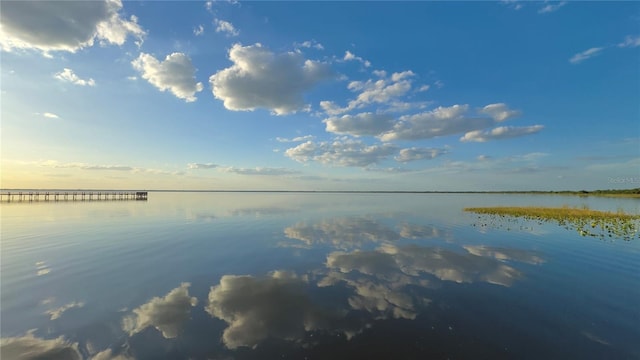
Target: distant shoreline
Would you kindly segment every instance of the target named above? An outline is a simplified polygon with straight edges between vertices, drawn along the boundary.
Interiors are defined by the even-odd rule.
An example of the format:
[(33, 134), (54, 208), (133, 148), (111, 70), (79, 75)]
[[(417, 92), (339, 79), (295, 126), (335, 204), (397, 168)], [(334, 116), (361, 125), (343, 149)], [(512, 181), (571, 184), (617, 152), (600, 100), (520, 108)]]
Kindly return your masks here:
[[(175, 192), (196, 193), (200, 192), (219, 193), (325, 193), (382, 194), (507, 194), (530, 195), (561, 195), (584, 196), (620, 197), (629, 198), (640, 198), (640, 188), (634, 188), (632, 189), (600, 190), (595, 190), (589, 191), (585, 190), (575, 191), (571, 190), (553, 191), (539, 191), (535, 190), (527, 191), (513, 191), (509, 190), (501, 191), (416, 191), (374, 190), (369, 191), (347, 190), (174, 190), (168, 189), (150, 190), (141, 190), (150, 192)], [(57, 191), (61, 192), (80, 191), (142, 191), (139, 189), (0, 189), (1, 193), (16, 192), (26, 192), (30, 191), (35, 192)]]

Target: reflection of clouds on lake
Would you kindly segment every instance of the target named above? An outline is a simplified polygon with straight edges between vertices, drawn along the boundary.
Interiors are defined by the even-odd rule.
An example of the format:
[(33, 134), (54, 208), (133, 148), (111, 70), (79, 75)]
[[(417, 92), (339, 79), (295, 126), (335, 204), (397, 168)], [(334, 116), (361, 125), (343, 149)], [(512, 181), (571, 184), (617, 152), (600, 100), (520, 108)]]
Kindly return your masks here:
[(524, 250), (488, 247), (484, 246), (467, 246), (465, 254), (437, 247), (426, 247), (415, 245), (400, 246), (384, 244), (375, 251), (334, 252), (328, 255), (326, 265), (329, 269), (328, 274), (318, 282), (318, 286), (323, 287), (343, 283), (354, 289), (354, 293), (348, 300), (350, 306), (357, 310), (365, 310), (373, 314), (377, 319), (392, 318), (414, 319), (422, 306), (427, 305), (431, 300), (416, 294), (415, 286), (425, 288), (434, 285), (423, 277), (428, 274), (440, 280), (462, 283), (485, 282), (505, 286), (509, 286), (521, 276), (521, 272), (501, 261), (510, 260), (536, 264), (544, 261), (536, 253)]
[(49, 266), (43, 261), (39, 261), (35, 263), (36, 269), (36, 276), (40, 276), (48, 274), (51, 270)]
[(84, 306), (84, 302), (75, 302), (75, 301), (70, 303), (62, 305), (62, 306), (55, 309), (48, 310), (47, 309), (46, 314), (50, 315), (50, 320), (55, 320), (59, 318), (63, 315), (63, 313), (70, 309), (75, 308), (80, 308)]
[(242, 346), (254, 347), (261, 341), (269, 337), (291, 340), (301, 339), (306, 331), (329, 328), (329, 323), (339, 315), (321, 309), (318, 305), (312, 302), (307, 292), (308, 282), (305, 277), (300, 277), (290, 273), (277, 271), (268, 276), (262, 277), (226, 275), (221, 278), (220, 284), (212, 287), (209, 294), (209, 302), (205, 309), (211, 315), (223, 320), (230, 325), (223, 332), (223, 342), (228, 348), (233, 349)]
[(400, 227), (400, 237), (408, 239), (420, 239), (443, 238), (451, 236), (445, 231), (432, 226), (404, 223)]
[(527, 250), (508, 248), (494, 247), (490, 247), (482, 245), (478, 246), (473, 246), (469, 245), (467, 246), (463, 246), (465, 250), (474, 255), (488, 257), (503, 261), (513, 260), (531, 264), (538, 264), (546, 262), (540, 255), (539, 253), (533, 251)]
[(191, 222), (196, 222), (209, 223), (229, 217), (263, 217), (282, 214), (291, 213), (297, 211), (296, 209), (272, 206), (266, 206), (264, 207), (253, 207), (229, 209), (220, 209), (216, 212), (209, 209), (200, 211), (195, 211), (191, 210), (186, 212), (186, 219)]
[(191, 283), (182, 283), (180, 286), (172, 290), (164, 298), (155, 297), (148, 302), (133, 310), (133, 314), (128, 316), (123, 319), (123, 329), (131, 335), (137, 333), (150, 326), (152, 326), (159, 330), (165, 338), (176, 338), (183, 325), (190, 317), (191, 308), (197, 304), (197, 298), (189, 296), (188, 289)]
[(396, 262), (392, 255), (376, 251), (356, 251), (351, 253), (337, 252), (330, 254), (327, 258), (327, 266), (331, 268), (336, 268), (343, 273), (347, 273), (353, 270), (356, 270), (364, 274), (386, 276), (398, 269)]
[(0, 352), (2, 359), (21, 360), (33, 359), (62, 360), (81, 360), (82, 356), (78, 348), (78, 343), (73, 343), (65, 340), (62, 336), (54, 339), (46, 339), (35, 337), (33, 333), (36, 330), (31, 330), (26, 335), (19, 337), (4, 338), (0, 340)]
[(458, 282), (459, 283), (486, 282), (510, 287), (514, 280), (521, 276), (520, 272), (498, 260), (513, 260), (530, 263), (538, 263), (543, 261), (536, 253), (524, 250), (497, 248), (482, 246), (466, 246), (468, 253), (459, 253), (441, 248), (433, 247), (424, 247), (416, 245), (398, 246), (387, 244), (374, 251), (355, 251), (350, 253), (336, 252), (329, 255), (327, 259), (327, 266), (342, 273), (348, 273), (354, 271), (384, 279), (398, 279), (399, 274), (411, 277), (418, 277), (422, 274), (430, 274), (441, 280)]
[(332, 270), (329, 274), (318, 282), (318, 287), (324, 287), (336, 285), (343, 281), (349, 287), (353, 288), (355, 293), (347, 299), (351, 308), (358, 310), (365, 310), (373, 314), (376, 319), (396, 318), (413, 319), (417, 316), (417, 306), (424, 304), (428, 304), (429, 300), (425, 298), (418, 298), (406, 291), (405, 285), (413, 283), (420, 283), (425, 286), (428, 286), (428, 281), (420, 281), (399, 273), (393, 274), (386, 274), (386, 278), (377, 276), (371, 277), (354, 272), (348, 273), (344, 273)]
[(336, 218), (323, 221), (316, 224), (299, 223), (289, 227), (284, 230), (286, 237), (299, 240), (303, 242), (308, 246), (323, 244), (328, 244), (341, 249), (348, 249), (361, 247), (364, 243), (371, 242), (385, 242), (397, 240), (401, 237), (397, 232), (378, 222), (367, 218)]
[(318, 282), (318, 286), (331, 286), (342, 282), (355, 290), (355, 294), (349, 297), (348, 302), (353, 309), (360, 310), (365, 310), (373, 314), (377, 319), (396, 318), (414, 319), (417, 315), (418, 307), (429, 303), (428, 299), (414, 295), (407, 291), (406, 285), (417, 285), (423, 287), (429, 286), (429, 281), (408, 275), (402, 272), (392, 255), (378, 251), (355, 251), (351, 253), (335, 252), (327, 256), (327, 266), (331, 269), (327, 276)]
[(196, 222), (203, 222), (208, 223), (212, 222), (218, 218), (216, 215), (208, 213), (192, 213), (194, 214), (189, 214), (187, 217), (188, 220)]
[(234, 216), (251, 216), (260, 217), (272, 215), (284, 214), (291, 213), (298, 210), (288, 208), (278, 207), (259, 207), (255, 208), (246, 208), (234, 209), (229, 211), (229, 215)]
[(40, 303), (40, 305), (47, 305), (53, 303), (55, 301), (55, 297), (48, 297), (50, 298), (43, 299)]
[(521, 276), (519, 271), (494, 259), (475, 255), (468, 253), (462, 254), (441, 248), (427, 247), (422, 247), (415, 245), (410, 245), (405, 247), (385, 246), (379, 250), (391, 255), (402, 272), (409, 275), (418, 276), (422, 273), (427, 273), (433, 275), (441, 280), (450, 281), (461, 283), (486, 282), (510, 287), (514, 280)]
[(107, 349), (105, 350), (100, 352), (90, 357), (90, 360), (134, 360), (135, 358), (127, 355), (125, 354), (121, 354), (115, 355), (113, 354), (111, 349)]

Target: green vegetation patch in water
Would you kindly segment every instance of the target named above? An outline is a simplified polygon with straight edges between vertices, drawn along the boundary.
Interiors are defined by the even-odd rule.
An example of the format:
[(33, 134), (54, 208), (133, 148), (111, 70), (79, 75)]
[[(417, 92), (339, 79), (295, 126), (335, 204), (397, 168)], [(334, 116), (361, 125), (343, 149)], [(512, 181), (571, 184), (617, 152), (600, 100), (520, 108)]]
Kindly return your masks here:
[[(463, 210), (491, 217), (495, 219), (519, 218), (538, 222), (547, 221), (553, 221), (568, 229), (576, 230), (581, 236), (590, 236), (602, 238), (619, 238), (628, 241), (634, 238), (640, 238), (638, 231), (640, 227), (640, 215), (626, 213), (622, 211), (615, 212), (592, 210), (586, 207), (578, 208), (565, 206), (559, 208), (537, 207), (483, 207), (467, 208)], [(481, 222), (482, 226), (486, 226), (488, 222)]]

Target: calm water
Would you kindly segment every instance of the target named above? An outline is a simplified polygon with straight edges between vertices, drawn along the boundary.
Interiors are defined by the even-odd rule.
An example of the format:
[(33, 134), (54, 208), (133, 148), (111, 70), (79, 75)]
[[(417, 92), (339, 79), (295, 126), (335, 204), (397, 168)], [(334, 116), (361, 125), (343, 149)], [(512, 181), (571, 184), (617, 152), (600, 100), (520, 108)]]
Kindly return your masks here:
[(640, 212), (640, 201), (629, 199), (504, 195), (225, 193), (150, 193), (148, 201), (110, 201), (1, 204), (1, 315), (2, 359), (40, 358), (53, 359), (579, 359), (640, 359), (640, 241), (602, 240), (583, 236), (554, 224), (519, 222), (501, 226), (479, 226), (476, 215), (461, 212), (463, 207), (491, 205), (587, 205), (594, 209)]

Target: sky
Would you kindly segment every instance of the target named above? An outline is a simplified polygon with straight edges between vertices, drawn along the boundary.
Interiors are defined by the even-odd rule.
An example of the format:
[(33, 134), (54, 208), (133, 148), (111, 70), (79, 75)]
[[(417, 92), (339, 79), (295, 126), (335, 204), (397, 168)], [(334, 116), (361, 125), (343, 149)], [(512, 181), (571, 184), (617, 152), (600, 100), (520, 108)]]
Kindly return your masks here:
[(418, 191), (555, 190), (607, 189), (640, 187), (640, 2), (507, 1), (445, 2), (306, 2), (168, 1), (128, 2), (108, 1), (1, 1), (0, 21), (1, 186), (5, 189), (351, 190)]

